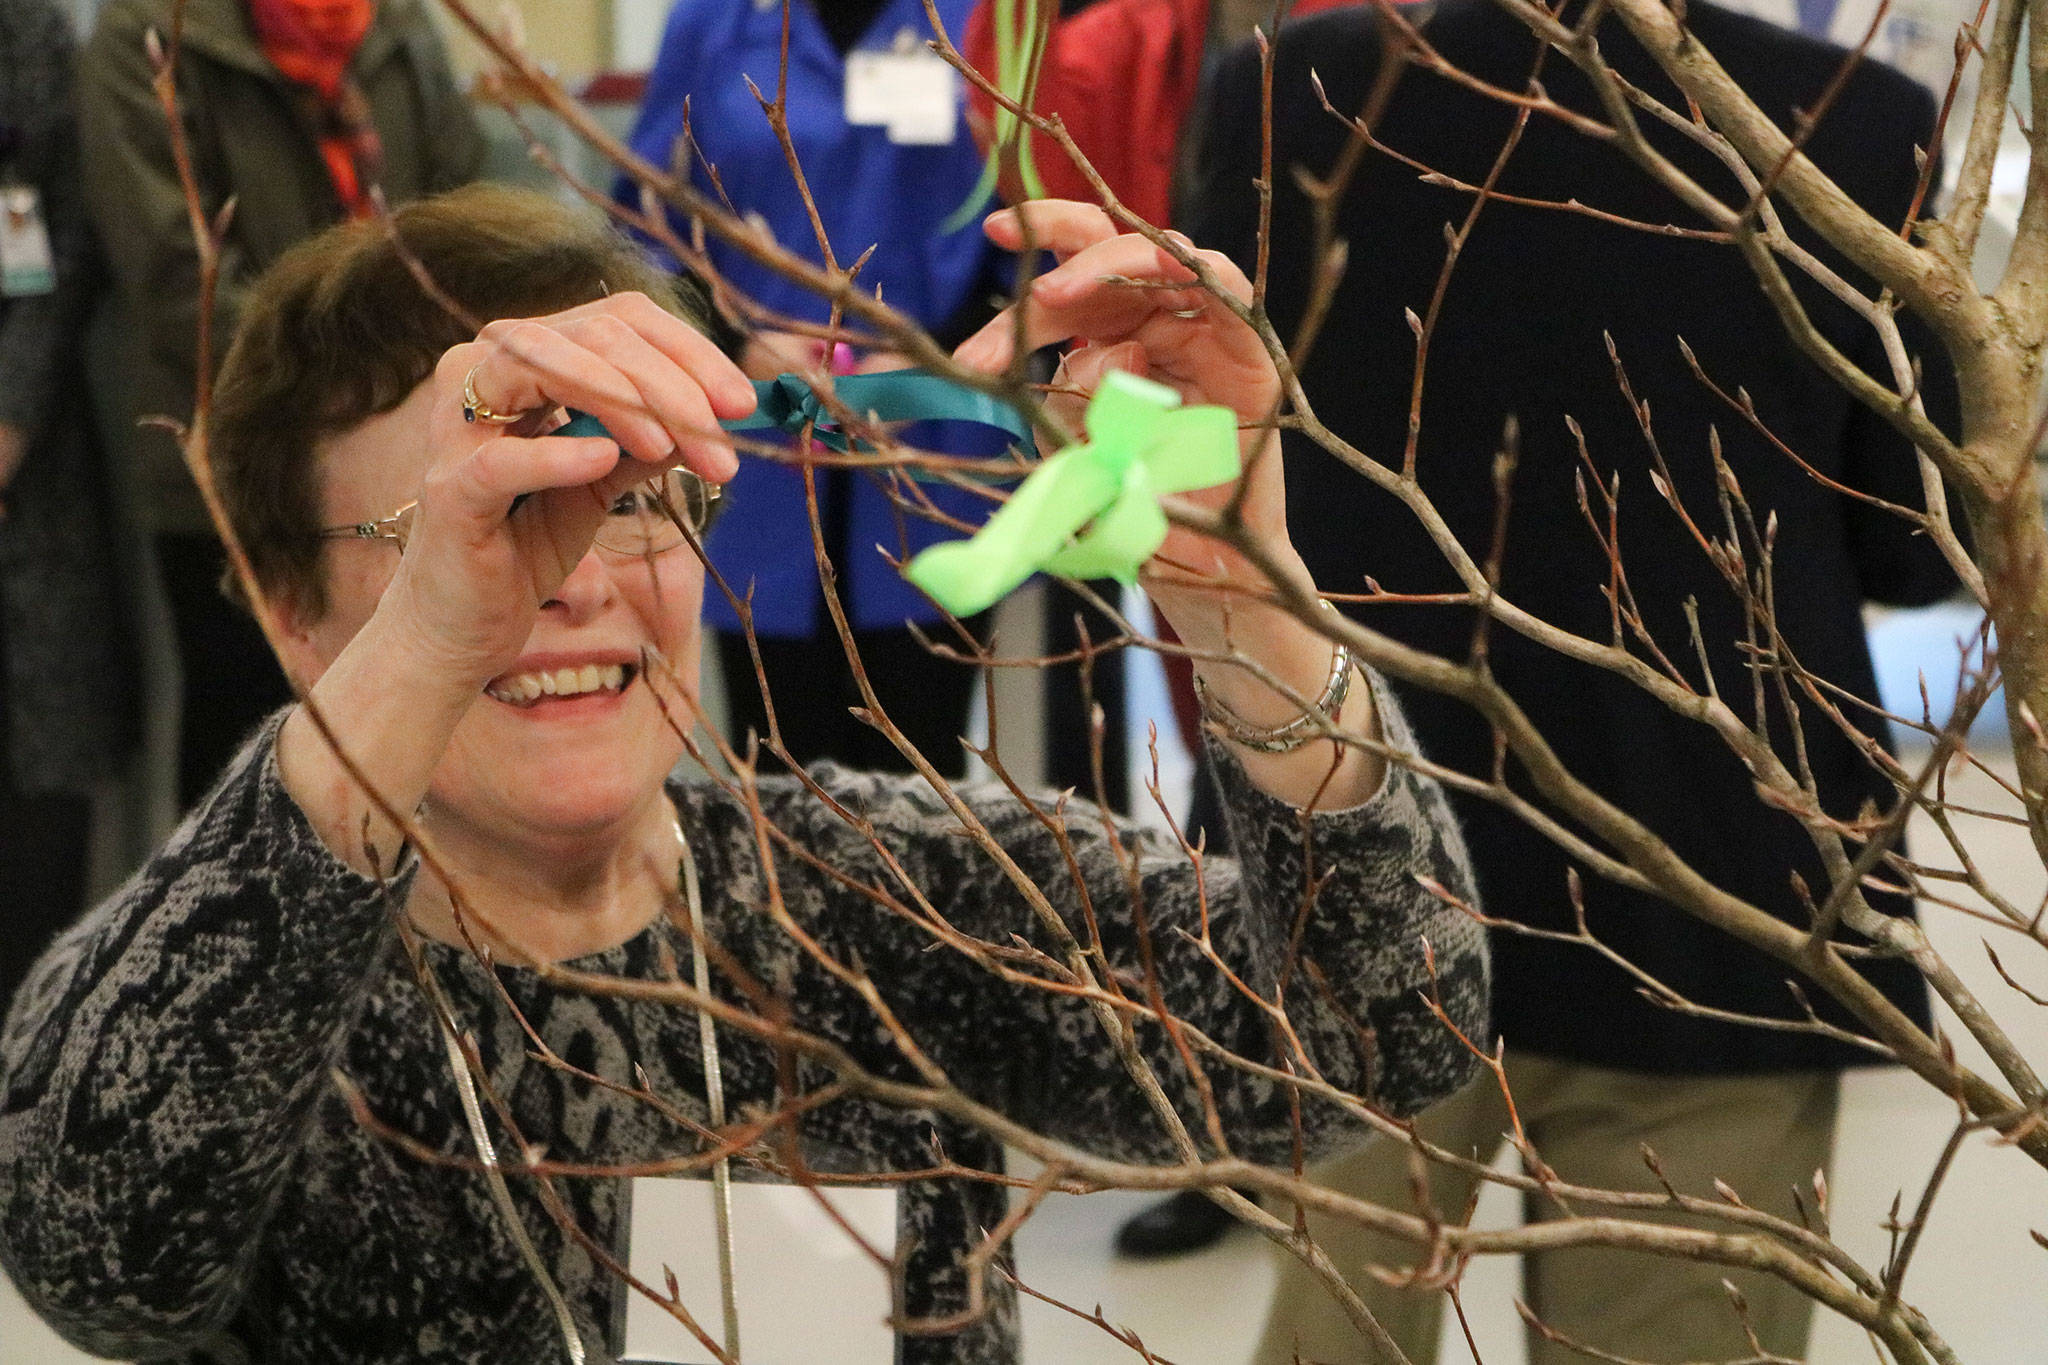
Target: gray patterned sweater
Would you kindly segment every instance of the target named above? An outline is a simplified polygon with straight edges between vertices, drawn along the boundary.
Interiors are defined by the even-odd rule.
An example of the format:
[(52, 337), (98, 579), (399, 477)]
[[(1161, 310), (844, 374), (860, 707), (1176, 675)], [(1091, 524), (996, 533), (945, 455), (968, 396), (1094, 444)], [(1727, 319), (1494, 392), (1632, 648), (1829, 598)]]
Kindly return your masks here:
[[(330, 856), (274, 775), (270, 725), (212, 795), (126, 888), (59, 941), (20, 996), (0, 1040), (0, 1258), (29, 1301), (70, 1339), (102, 1354), (153, 1359), (285, 1362), (556, 1362), (566, 1355), (541, 1290), (520, 1259), (481, 1175), (404, 1156), (354, 1123), (330, 1077), (338, 1067), (385, 1122), (442, 1153), (470, 1154), (458, 1095), (423, 992), (391, 929), (391, 895)], [(1305, 1047), (1328, 1078), (1403, 1114), (1458, 1086), (1469, 1060), (1421, 1004), (1424, 936), (1435, 948), (1444, 1004), (1472, 1037), (1485, 1037), (1486, 967), (1481, 934), (1417, 885), (1417, 874), (1469, 891), (1463, 847), (1436, 788), (1397, 765), (1368, 804), (1303, 820), (1218, 757), (1237, 861), (1210, 862), (1205, 883), (1215, 947), (1253, 985), (1270, 990), (1311, 875), (1323, 879), (1300, 944), (1333, 988), (1327, 996), (1296, 977), (1289, 1010)], [(1166, 1163), (1175, 1153), (1090, 1014), (1069, 997), (1006, 983), (803, 861), (777, 856), (787, 911), (841, 961), (859, 959), (910, 1032), (961, 1087), (1024, 1122), (1093, 1152)], [(693, 1134), (658, 1111), (534, 1061), (507, 1000), (568, 1063), (630, 1086), (637, 1070), (684, 1115), (703, 1120), (703, 1087), (695, 1011), (564, 991), (433, 943), (425, 952), (522, 1132), (561, 1162), (615, 1163), (695, 1151)], [(747, 971), (876, 1073), (915, 1080), (870, 1011), (763, 915), (764, 882), (746, 809), (714, 784), (671, 786), (701, 869), (709, 934)], [(866, 818), (915, 884), (966, 934), (1054, 949), (1015, 891), (921, 783), (821, 767), (816, 775), (837, 802)], [(1274, 1059), (1268, 1027), (1188, 940), (1200, 912), (1195, 875), (1178, 851), (1122, 826), (1115, 837), (1135, 850), (1150, 952), (1172, 1009), (1244, 1056)], [(1097, 812), (1077, 805), (1065, 817), (1078, 875), (1037, 820), (1001, 790), (964, 788), (962, 795), (1080, 934), (1084, 893), (1116, 971), (1138, 969), (1131, 886)], [(841, 1098), (807, 1113), (804, 1151), (821, 1170), (926, 1170), (936, 1145), (961, 1166), (1000, 1170), (1003, 1150), (981, 1132), (940, 1116)], [(1006, 1207), (998, 1186), (955, 1178), (907, 1185), (901, 1200), (907, 1312), (941, 1314), (966, 1304), (964, 1253)], [(521, 1220), (575, 1310), (591, 1360), (606, 1360), (617, 1283), (545, 1213), (529, 1179), (511, 1177)], [(838, 872), (886, 886), (890, 876), (867, 840), (792, 780), (763, 780), (765, 814)], [(1212, 1065), (1207, 1074), (1236, 1154), (1285, 1164), (1293, 1141), (1285, 1089)], [(996, 1276), (986, 1317), (956, 1335), (903, 1337), (898, 1358), (913, 1365), (1018, 1360), (1014, 1295)], [(647, 979), (690, 957), (688, 938), (665, 924), (570, 966)], [(778, 1058), (721, 1028), (726, 1090), (735, 1112), (775, 1102)], [(621, 1181), (556, 1179), (562, 1198), (598, 1245), (612, 1245), (621, 1225)], [(1139, 1038), (1192, 1132), (1203, 1133), (1197, 1087), (1156, 1027)], [(1302, 1112), (1311, 1151), (1357, 1140), (1361, 1130), (1313, 1101)], [(805, 1063), (795, 1083), (810, 1092), (831, 1076)]]

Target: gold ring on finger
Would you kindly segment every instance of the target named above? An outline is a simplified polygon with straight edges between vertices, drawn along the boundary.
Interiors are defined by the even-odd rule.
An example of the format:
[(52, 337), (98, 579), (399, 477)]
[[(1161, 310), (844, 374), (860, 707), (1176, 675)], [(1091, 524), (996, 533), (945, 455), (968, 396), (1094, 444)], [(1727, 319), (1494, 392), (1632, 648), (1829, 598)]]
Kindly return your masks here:
[(528, 415), (526, 412), (500, 413), (489, 407), (478, 397), (475, 387), (475, 379), (482, 363), (480, 362), (469, 370), (465, 377), (462, 392), (464, 421), (470, 423), (481, 422), (493, 425), (510, 425), (518, 422)]

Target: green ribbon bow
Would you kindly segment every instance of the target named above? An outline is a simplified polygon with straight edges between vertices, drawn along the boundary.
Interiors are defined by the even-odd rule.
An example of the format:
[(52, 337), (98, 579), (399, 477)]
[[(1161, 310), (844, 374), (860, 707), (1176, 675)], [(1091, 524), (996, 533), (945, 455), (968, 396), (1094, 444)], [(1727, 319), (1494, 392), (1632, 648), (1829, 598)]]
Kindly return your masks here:
[[(1028, 454), (1035, 451), (1028, 422), (1016, 408), (989, 395), (915, 368), (835, 378), (833, 389), (842, 409), (884, 422), (961, 421), (997, 428)], [(719, 422), (726, 431), (779, 430), (795, 436), (811, 423), (815, 440), (840, 453), (861, 444), (842, 430), (808, 382), (795, 374), (785, 373), (770, 381), (753, 381), (758, 406), (751, 416)], [(573, 436), (610, 435), (600, 422), (587, 414), (572, 412), (570, 422), (553, 434)]]
[(985, 610), (1040, 570), (1077, 579), (1113, 577), (1129, 584), (1166, 538), (1169, 525), (1158, 498), (1225, 483), (1240, 474), (1236, 414), (1221, 405), (1182, 407), (1180, 396), (1168, 387), (1121, 372), (1110, 372), (1092, 399), (1085, 416), (1089, 439), (1046, 458), (972, 538), (929, 547), (908, 564), (904, 576), (957, 617)]

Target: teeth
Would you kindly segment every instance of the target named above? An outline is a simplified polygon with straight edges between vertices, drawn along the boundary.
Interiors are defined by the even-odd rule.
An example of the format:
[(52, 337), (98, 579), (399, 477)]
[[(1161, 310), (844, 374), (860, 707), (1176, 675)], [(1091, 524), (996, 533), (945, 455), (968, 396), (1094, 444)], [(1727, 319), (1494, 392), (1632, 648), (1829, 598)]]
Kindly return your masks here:
[(529, 705), (544, 695), (567, 697), (604, 690), (618, 691), (626, 685), (628, 669), (620, 664), (599, 665), (587, 664), (580, 667), (517, 674), (503, 679), (486, 691), (495, 699), (514, 705)]

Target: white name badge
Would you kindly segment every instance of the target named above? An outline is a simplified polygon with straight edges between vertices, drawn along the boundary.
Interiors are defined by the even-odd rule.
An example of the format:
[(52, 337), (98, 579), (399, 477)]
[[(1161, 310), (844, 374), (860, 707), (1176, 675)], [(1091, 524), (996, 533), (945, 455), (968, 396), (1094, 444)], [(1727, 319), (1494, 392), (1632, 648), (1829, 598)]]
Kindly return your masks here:
[[(819, 1193), (795, 1185), (733, 1181), (730, 1186), (741, 1353), (746, 1365), (894, 1365), (897, 1340), (887, 1323), (892, 1301), (890, 1279), (819, 1204)], [(725, 1340), (712, 1184), (708, 1179), (642, 1178), (630, 1180), (628, 1266), (634, 1275), (659, 1290), (673, 1270), (682, 1303), (708, 1335)], [(713, 1357), (673, 1316), (635, 1291), (627, 1290), (621, 1361), (683, 1365), (713, 1365)], [(899, 1189), (833, 1187), (820, 1190), (836, 1212), (874, 1248), (892, 1257), (896, 1244)]]
[(899, 145), (949, 146), (956, 138), (960, 92), (958, 74), (941, 58), (926, 49), (906, 50), (855, 50), (846, 59), (844, 115), (851, 126), (885, 126), (891, 141)]
[(0, 294), (13, 298), (46, 295), (55, 289), (56, 279), (51, 245), (41, 210), (39, 191), (32, 186), (16, 183), (0, 184)]

